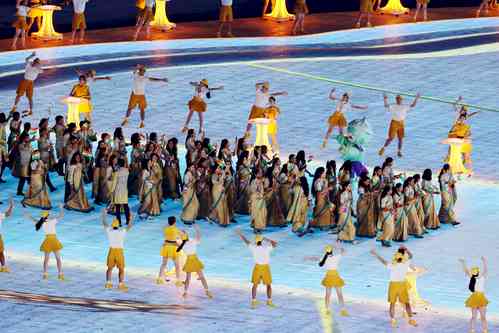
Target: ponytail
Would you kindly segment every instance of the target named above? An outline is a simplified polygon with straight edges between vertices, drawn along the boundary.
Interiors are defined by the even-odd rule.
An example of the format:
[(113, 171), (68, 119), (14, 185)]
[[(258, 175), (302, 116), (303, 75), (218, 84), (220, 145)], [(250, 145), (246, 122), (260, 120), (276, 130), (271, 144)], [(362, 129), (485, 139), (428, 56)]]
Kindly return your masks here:
[(41, 217), (38, 221), (35, 226), (36, 231), (39, 231), (43, 224), (44, 223), (48, 220), (47, 219), (46, 217)]
[(470, 287), (468, 287), (471, 292), (475, 292), (476, 280), (476, 278), (479, 276), (477, 275), (472, 275), (470, 279), (469, 286)]
[(323, 257), (321, 261), (320, 261), (318, 265), (320, 266), (318, 267), (323, 267), (328, 257), (332, 255), (332, 252), (326, 252)]
[(178, 247), (176, 251), (178, 253), (182, 250), (184, 246), (187, 242), (189, 240), (182, 240), (182, 242)]

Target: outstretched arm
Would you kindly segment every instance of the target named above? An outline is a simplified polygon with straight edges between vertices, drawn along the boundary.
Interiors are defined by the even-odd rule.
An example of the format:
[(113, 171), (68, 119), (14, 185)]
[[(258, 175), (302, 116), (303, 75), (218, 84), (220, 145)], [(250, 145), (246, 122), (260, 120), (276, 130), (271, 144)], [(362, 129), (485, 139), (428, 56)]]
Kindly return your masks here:
[(61, 202), (59, 205), (59, 207), (60, 211), (58, 216), (57, 219), (59, 221), (63, 219), (64, 217), (64, 206)]
[(35, 219), (28, 213), (26, 212), (25, 211), (24, 216), (25, 218), (29, 220), (34, 224), (35, 224), (39, 221)]
[(5, 217), (9, 217), (12, 213), (12, 212), (14, 205), (13, 199), (12, 195), (10, 196), (9, 197), (9, 205), (6, 211), (5, 212), (4, 211)]
[(467, 119), (469, 119), (473, 116), (474, 116), (480, 112), (478, 111), (474, 112), (473, 112), (467, 115)]
[(289, 94), (285, 91), (280, 91), (282, 92), (275, 92), (270, 94), (270, 96), (286, 96)]
[(263, 239), (266, 241), (268, 241), (271, 245), (271, 246), (275, 248), (276, 247), (277, 247), (278, 242), (268, 238), (264, 237)]
[(460, 112), (460, 108), (462, 100), (463, 100), (462, 96), (459, 96), (453, 105), (455, 112), (458, 113)]
[(330, 93), (329, 95), (329, 99), (335, 101), (337, 99), (335, 93), (335, 88), (333, 88)]
[(99, 77), (94, 77), (93, 79), (94, 81), (103, 80), (110, 80), (112, 79), (111, 76), (97, 76)]
[(246, 245), (250, 245), (250, 241), (245, 237), (239, 229), (238, 228), (235, 232), (241, 239)]
[(378, 259), (383, 265), (387, 266), (388, 264), (388, 262), (383, 258), (379, 255), (378, 254), (375, 250), (376, 249), (373, 249), (369, 252)]
[(463, 270), (468, 277), (472, 276), (471, 275), (471, 274), (466, 265), (466, 264), (465, 260), (461, 258), (460, 260), (459, 258), (459, 262), (461, 263)]
[(415, 107), (417, 103), (421, 96), (422, 95), (418, 92), (415, 97), (415, 99), (414, 99), (412, 104), (410, 106), (411, 108)]
[(149, 81), (156, 81), (168, 83), (168, 79), (166, 78), (161, 78), (149, 77)]
[(200, 229), (198, 225), (194, 225), (195, 233), (195, 237), (197, 242), (199, 243), (201, 240), (201, 234)]
[(386, 93), (383, 94), (384, 107), (388, 109), (390, 106), (388, 102), (388, 97)]
[(224, 86), (219, 86), (217, 87), (212, 87), (208, 89), (209, 91), (222, 90), (224, 89)]
[(482, 272), (483, 270), (482, 275), (485, 277), (487, 277), (488, 273), (488, 269), (487, 260), (484, 256), (481, 257), (482, 263), (482, 267), (483, 265)]
[(28, 63), (36, 56), (36, 52), (32, 52), (25, 60), (26, 63)]
[(107, 212), (106, 208), (103, 208), (101, 211), (101, 221), (104, 228), (105, 229), (107, 229), (109, 227), (107, 223)]
[(351, 107), (355, 109), (367, 110), (368, 108), (368, 106), (366, 105), (361, 105), (351, 104)]

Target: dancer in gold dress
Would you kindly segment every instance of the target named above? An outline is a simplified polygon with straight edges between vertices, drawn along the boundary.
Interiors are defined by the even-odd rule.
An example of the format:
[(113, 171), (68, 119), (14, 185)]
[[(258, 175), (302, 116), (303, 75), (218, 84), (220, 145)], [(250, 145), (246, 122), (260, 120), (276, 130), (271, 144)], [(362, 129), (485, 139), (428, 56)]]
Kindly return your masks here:
[(46, 184), (46, 174), (48, 171), (46, 165), (39, 159), (40, 155), (36, 150), (32, 156), (32, 160), (33, 160), (30, 164), (31, 172), (29, 188), (27, 193), (22, 201), (23, 206), (28, 206), (48, 210), (52, 208)]
[(181, 216), (181, 220), (186, 224), (194, 224), (198, 214), (199, 206), (199, 202), (196, 193), (196, 181), (197, 183), (196, 174), (196, 167), (193, 163), (187, 170), (184, 176), (184, 183), (182, 195), (183, 203), (183, 208)]

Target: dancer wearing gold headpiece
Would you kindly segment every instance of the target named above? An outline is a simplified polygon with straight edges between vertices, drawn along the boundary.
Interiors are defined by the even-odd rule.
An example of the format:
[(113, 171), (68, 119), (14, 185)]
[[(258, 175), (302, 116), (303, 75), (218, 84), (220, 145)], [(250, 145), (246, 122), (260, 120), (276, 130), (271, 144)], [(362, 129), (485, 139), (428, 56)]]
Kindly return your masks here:
[(10, 271), (8, 267), (6, 265), (6, 261), (4, 251), (5, 251), (4, 244), (2, 236), (2, 226), (3, 222), (7, 217), (11, 216), (14, 204), (13, 201), (12, 197), (13, 196), (9, 197), (9, 205), (7, 209), (7, 210), (2, 213), (0, 213), (0, 273), (9, 273)]
[(64, 217), (64, 208), (63, 204), (59, 204), (60, 212), (57, 218), (49, 218), (50, 214), (48, 210), (42, 211), (40, 219), (34, 219), (30, 214), (25, 214), (25, 218), (31, 220), (35, 225), (36, 231), (43, 229), (46, 237), (40, 247), (40, 251), (44, 252), (43, 273), (43, 279), (48, 280), (48, 266), (50, 258), (50, 254), (53, 253), (56, 259), (58, 272), (58, 279), (62, 281), (65, 279), (62, 269), (62, 259), (60, 255), (60, 250), (62, 250), (63, 246), (57, 237), (56, 230), (56, 226), (60, 220)]
[(204, 114), (207, 109), (207, 105), (203, 97), (211, 98), (211, 91), (219, 90), (223, 90), (224, 86), (214, 87), (209, 87), (208, 79), (204, 79), (199, 82), (190, 82), (190, 85), (194, 87), (195, 90), (194, 95), (188, 103), (189, 110), (182, 132), (187, 132), (190, 121), (194, 112), (198, 113), (199, 123), (199, 133), (204, 133)]
[(482, 262), (482, 270), (478, 267), (473, 267), (469, 270), (464, 259), (459, 259), (466, 276), (470, 278), (469, 285), (469, 289), (472, 293), (465, 302), (466, 307), (470, 308), (471, 310), (472, 317), (470, 321), (470, 331), (468, 332), (474, 333), (478, 314), (479, 312), (482, 326), (482, 333), (488, 333), (488, 327), (486, 317), (487, 306), (489, 302), (485, 295), (485, 282), (488, 277), (488, 267), (486, 258), (482, 256), (481, 258)]
[(180, 242), (181, 238), (181, 234), (180, 230), (176, 227), (176, 219), (174, 216), (168, 217), (168, 226), (164, 228), (163, 232), (165, 240), (163, 246), (161, 247), (160, 254), (162, 258), (162, 262), (157, 280), (156, 281), (157, 284), (165, 284), (164, 276), (168, 263), (169, 258), (175, 263), (176, 286), (180, 287), (183, 284), (180, 280), (180, 264), (179, 257), (177, 252), (177, 248)]
[(182, 242), (176, 251), (178, 253), (183, 250), (187, 258), (183, 268), (183, 270), (186, 274), (186, 279), (184, 283), (184, 292), (183, 297), (187, 297), (192, 273), (196, 273), (198, 276), (205, 290), (205, 293), (209, 299), (213, 298), (212, 294), (209, 290), (206, 278), (203, 272), (204, 266), (197, 256), (197, 247), (201, 241), (201, 235), (199, 227), (196, 225), (194, 226), (196, 233), (195, 239), (190, 239), (186, 231), (182, 232)]
[(390, 278), (388, 294), (388, 301), (390, 304), (389, 310), (392, 327), (397, 327), (397, 322), (395, 318), (395, 306), (398, 301), (404, 305), (409, 319), (408, 322), (410, 326), (418, 326), (412, 315), (413, 315), (410, 303), (407, 279), (407, 274), (411, 264), (412, 254), (406, 247), (401, 246), (394, 255), (391, 264), (378, 254), (374, 248), (369, 252), (378, 259), (381, 263), (387, 267), (390, 272)]
[(251, 306), (254, 310), (258, 304), (256, 297), (258, 286), (261, 282), (266, 285), (267, 293), (267, 300), (266, 304), (270, 307), (275, 307), (272, 301), (272, 279), (270, 267), (270, 254), (277, 245), (276, 241), (267, 238), (262, 235), (258, 234), (255, 237), (255, 243), (251, 243), (242, 233), (239, 229), (235, 232), (248, 247), (252, 253), (255, 263), (252, 275), (252, 297)]
[(110, 228), (106, 221), (107, 210), (104, 207), (101, 212), (101, 220), (107, 236), (109, 244), (109, 249), (107, 259), (106, 281), (105, 288), (111, 290), (113, 286), (111, 281), (113, 268), (117, 267), (119, 271), (119, 282), (118, 289), (122, 291), (128, 291), (128, 287), (124, 283), (125, 271), (124, 242), (128, 232), (132, 227), (132, 221), (130, 221), (125, 228), (121, 228), (119, 220), (114, 218)]

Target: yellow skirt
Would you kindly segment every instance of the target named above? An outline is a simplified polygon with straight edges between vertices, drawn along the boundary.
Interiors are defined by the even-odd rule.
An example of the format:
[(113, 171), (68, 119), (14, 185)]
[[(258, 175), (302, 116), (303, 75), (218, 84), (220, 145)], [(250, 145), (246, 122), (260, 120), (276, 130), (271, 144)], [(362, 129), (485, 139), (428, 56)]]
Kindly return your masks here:
[(4, 244), (3, 239), (1, 234), (0, 236), (0, 253), (4, 252)]
[(250, 120), (260, 118), (265, 118), (266, 110), (266, 108), (256, 107), (258, 106), (253, 105), (251, 109), (250, 114), (248, 119)]
[(59, 251), (63, 248), (63, 246), (55, 234), (47, 234), (44, 241), (43, 242), (40, 247), (40, 251), (42, 252), (49, 253)]
[(190, 110), (197, 112), (206, 112), (207, 108), (207, 106), (206, 102), (199, 97), (195, 96), (188, 102), (188, 106)]
[(337, 127), (347, 127), (347, 122), (342, 112), (336, 111), (328, 119), (328, 123), (330, 126)]
[(203, 271), (204, 267), (203, 263), (199, 260), (196, 254), (192, 254), (194, 255), (188, 255), (185, 264), (183, 268), (183, 271), (187, 273), (198, 272)]
[(340, 277), (337, 271), (338, 270), (328, 270), (323, 280), (322, 281), (322, 285), (327, 288), (336, 288), (343, 287), (345, 284), (344, 280)]
[(465, 303), (466, 307), (471, 308), (481, 308), (487, 306), (489, 302), (484, 293), (482, 292), (473, 292), (469, 298), (467, 299)]
[(409, 285), (407, 281), (395, 282), (394, 283), (393, 281), (389, 283), (388, 298), (388, 302), (391, 303), (396, 303), (398, 299), (398, 301), (403, 304), (408, 304), (409, 302)]
[(125, 265), (124, 252), (122, 248), (110, 248), (108, 253), (107, 262), (107, 266), (108, 268), (112, 268), (116, 267), (120, 269), (124, 269)]
[(270, 285), (272, 282), (272, 278), (271, 274), (270, 267), (267, 263), (267, 265), (263, 265), (255, 264), (252, 275), (252, 283), (254, 284), (258, 284), (262, 283), (266, 285)]
[(80, 104), (79, 104), (78, 108), (80, 113), (88, 113), (92, 112), (93, 108), (90, 100), (87, 100), (87, 101)]
[(277, 134), (278, 128), (277, 121), (275, 119), (271, 119), (268, 126), (268, 134)]
[(461, 147), (461, 153), (471, 153), (472, 151), (472, 144), (470, 143), (463, 143)]
[(172, 244), (166, 244), (161, 247), (160, 254), (162, 257), (174, 260), (177, 258), (177, 246)]

